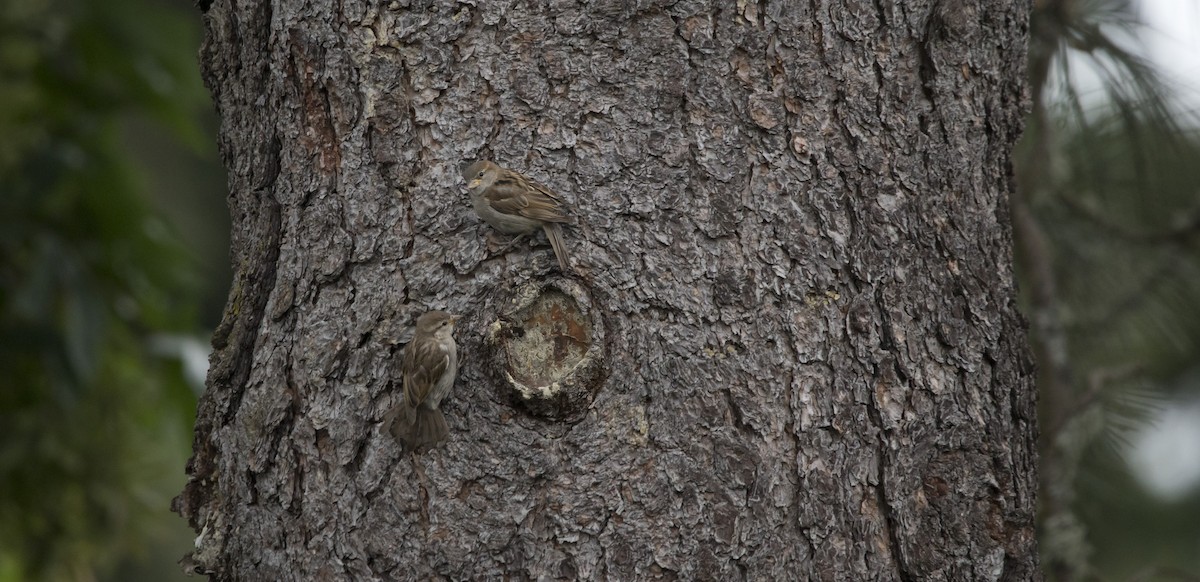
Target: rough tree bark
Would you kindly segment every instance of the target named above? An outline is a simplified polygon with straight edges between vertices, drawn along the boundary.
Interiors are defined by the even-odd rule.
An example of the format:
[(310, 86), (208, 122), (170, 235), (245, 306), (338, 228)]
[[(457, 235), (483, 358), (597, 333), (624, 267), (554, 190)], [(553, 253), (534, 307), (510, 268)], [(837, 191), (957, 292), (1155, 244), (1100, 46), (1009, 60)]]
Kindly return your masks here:
[[(190, 481), (175, 507), (200, 534), (191, 566), (220, 580), (496, 578), (915, 580), (1026, 580), (1039, 579), (1033, 521), (1036, 490), (1034, 397), (1025, 326), (1016, 309), (1008, 220), (1010, 150), (1022, 127), (1027, 1), (785, 2), (742, 1), (342, 2), (214, 0), (206, 8), (202, 69), (222, 118), (221, 146), (229, 172), (235, 278), (198, 415)], [(463, 368), (446, 410), (452, 436), (442, 449), (404, 454), (381, 424), (400, 393), (395, 365), (414, 317), (432, 307), (467, 315), (458, 332)], [(486, 245), (487, 227), (471, 214), (458, 172), (463, 162), (488, 156), (562, 192), (581, 221), (566, 233), (577, 272), (560, 275), (548, 246), (521, 244), (499, 256)]]

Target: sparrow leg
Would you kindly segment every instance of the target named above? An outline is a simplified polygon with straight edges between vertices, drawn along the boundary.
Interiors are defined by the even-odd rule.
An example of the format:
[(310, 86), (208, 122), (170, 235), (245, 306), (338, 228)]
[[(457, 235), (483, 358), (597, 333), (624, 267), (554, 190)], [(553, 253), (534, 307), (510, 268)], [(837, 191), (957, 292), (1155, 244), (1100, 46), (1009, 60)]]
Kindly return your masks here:
[(526, 238), (527, 234), (521, 234), (511, 237), (508, 241), (503, 243), (493, 237), (491, 233), (488, 234), (488, 244), (489, 250), (495, 254), (501, 254), (506, 252), (519, 242)]

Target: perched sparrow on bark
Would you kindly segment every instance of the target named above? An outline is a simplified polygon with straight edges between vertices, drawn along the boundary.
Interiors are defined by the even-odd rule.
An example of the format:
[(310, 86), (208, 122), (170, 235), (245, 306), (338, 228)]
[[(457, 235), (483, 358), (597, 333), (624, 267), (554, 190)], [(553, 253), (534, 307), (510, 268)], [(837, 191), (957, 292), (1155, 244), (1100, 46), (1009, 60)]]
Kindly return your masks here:
[(439, 408), (440, 402), (451, 392), (457, 371), (457, 347), (452, 335), (458, 316), (441, 311), (429, 311), (418, 318), (414, 338), (404, 349), (402, 365), (404, 402), (400, 404), (390, 428), (393, 436), (402, 441), (410, 451), (423, 446), (435, 444), (447, 438), (448, 430), (443, 414)]
[(475, 162), (463, 173), (475, 212), (485, 221), (498, 231), (508, 234), (524, 235), (542, 228), (545, 232), (562, 270), (569, 270), (567, 251), (563, 240), (561, 223), (571, 222), (563, 201), (555, 192), (519, 173), (505, 169), (489, 161), (484, 160)]

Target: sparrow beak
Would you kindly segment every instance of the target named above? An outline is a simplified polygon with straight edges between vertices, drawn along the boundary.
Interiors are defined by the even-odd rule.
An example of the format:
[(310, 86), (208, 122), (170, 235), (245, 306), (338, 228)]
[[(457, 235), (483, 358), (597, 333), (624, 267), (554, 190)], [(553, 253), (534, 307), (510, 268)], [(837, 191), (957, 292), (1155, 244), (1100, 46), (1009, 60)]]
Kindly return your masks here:
[(452, 315), (450, 319), (452, 324), (456, 324), (461, 320), (462, 316), (460, 315)]
[(477, 188), (480, 184), (481, 180), (477, 178), (470, 181), (467, 185), (468, 189), (473, 190)]

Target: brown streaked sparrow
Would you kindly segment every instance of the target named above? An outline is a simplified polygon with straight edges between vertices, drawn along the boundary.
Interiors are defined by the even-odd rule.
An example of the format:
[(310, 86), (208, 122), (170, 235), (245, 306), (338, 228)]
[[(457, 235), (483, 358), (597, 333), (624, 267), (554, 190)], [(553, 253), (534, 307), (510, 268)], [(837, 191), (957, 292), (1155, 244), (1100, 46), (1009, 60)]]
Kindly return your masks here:
[(561, 224), (571, 222), (562, 198), (550, 189), (517, 172), (505, 169), (487, 160), (480, 160), (468, 167), (463, 173), (470, 194), (473, 207), (478, 216), (497, 230), (506, 234), (526, 235), (542, 227), (552, 247), (562, 271), (569, 270), (567, 249), (563, 240)]
[(455, 381), (458, 363), (456, 343), (452, 336), (455, 324), (461, 317), (442, 311), (434, 310), (421, 315), (417, 320), (415, 336), (404, 349), (402, 364), (403, 389), (404, 401), (399, 405), (390, 428), (391, 434), (404, 443), (407, 449), (414, 450), (427, 445), (434, 445), (448, 437), (448, 431), (445, 419), (439, 407), (441, 402), (450, 392)]

